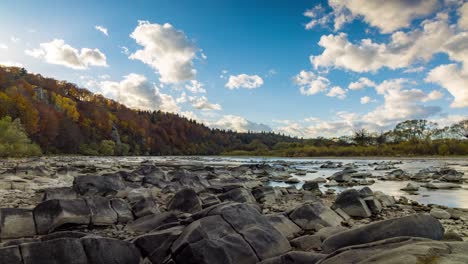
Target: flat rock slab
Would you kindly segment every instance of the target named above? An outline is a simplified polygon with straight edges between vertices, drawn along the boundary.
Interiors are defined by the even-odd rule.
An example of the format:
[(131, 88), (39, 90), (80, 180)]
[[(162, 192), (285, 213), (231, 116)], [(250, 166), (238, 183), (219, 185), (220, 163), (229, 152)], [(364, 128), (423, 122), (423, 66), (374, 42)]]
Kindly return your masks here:
[(320, 202), (315, 202), (311, 203), (307, 203), (300, 206), (295, 209), (289, 214), (289, 218), (300, 227), (305, 230), (318, 230), (324, 227), (331, 226), (337, 226), (341, 225), (342, 218), (336, 213), (332, 210), (324, 205)]
[(8, 238), (12, 238), (31, 237), (36, 235), (36, 230), (34, 220), (33, 213), (31, 209), (10, 208), (0, 208), (0, 238), (4, 239)]

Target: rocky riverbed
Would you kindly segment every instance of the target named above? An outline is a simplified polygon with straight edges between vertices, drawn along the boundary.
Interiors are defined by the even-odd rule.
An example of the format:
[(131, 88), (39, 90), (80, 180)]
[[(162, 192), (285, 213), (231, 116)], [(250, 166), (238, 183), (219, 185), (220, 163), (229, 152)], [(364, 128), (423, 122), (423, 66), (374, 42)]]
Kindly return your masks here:
[[(322, 263), (468, 263), (468, 211), (465, 197), (468, 163), (463, 160), (448, 161), (406, 160), (333, 160), (249, 159), (206, 157), (170, 157), (158, 158), (136, 157), (109, 158), (77, 157), (46, 157), (35, 159), (0, 161), (0, 263), (19, 264), (70, 263), (74, 264), (189, 263)], [(441, 203), (436, 203), (439, 192), (443, 198)], [(450, 192), (458, 202), (451, 201)]]

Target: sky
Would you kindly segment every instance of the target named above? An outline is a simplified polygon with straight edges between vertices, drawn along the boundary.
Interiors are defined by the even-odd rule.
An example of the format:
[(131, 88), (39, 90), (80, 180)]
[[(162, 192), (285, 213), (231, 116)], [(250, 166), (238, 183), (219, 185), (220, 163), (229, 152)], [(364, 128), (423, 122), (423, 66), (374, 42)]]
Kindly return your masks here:
[(0, 4), (0, 64), (25, 67), (28, 71), (71, 82), (136, 109), (168, 111), (194, 119), (211, 127), (240, 131), (273, 131), (306, 138), (321, 136), (330, 137), (350, 134), (362, 128), (377, 132), (390, 129), (399, 122), (410, 119), (429, 119), (443, 126), (468, 118), (468, 0), (330, 0), (326, 1), (230, 0), (86, 1), (32, 1), (2, 0)]

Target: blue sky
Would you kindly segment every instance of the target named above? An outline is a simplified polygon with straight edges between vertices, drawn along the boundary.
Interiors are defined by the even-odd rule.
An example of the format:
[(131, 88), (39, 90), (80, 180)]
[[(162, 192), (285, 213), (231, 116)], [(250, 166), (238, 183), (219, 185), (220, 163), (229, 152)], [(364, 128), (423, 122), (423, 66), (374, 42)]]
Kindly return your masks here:
[(211, 126), (239, 130), (271, 130), (304, 137), (343, 135), (363, 127), (377, 132), (389, 128), (400, 121), (416, 118), (430, 119), (445, 125), (468, 117), (468, 5), (466, 1), (448, 0), (415, 0), (273, 1), (217, 1), (213, 0), (191, 1), (7, 1), (0, 2), (0, 64), (22, 65), (32, 72), (73, 82), (135, 108), (176, 112)]

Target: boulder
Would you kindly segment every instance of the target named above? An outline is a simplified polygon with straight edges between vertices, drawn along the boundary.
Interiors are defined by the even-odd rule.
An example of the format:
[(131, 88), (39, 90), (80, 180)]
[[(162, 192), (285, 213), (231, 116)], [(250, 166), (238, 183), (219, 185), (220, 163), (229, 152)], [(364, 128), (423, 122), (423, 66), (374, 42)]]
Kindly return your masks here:
[(372, 213), (371, 212), (366, 203), (361, 197), (360, 193), (354, 189), (349, 189), (340, 193), (337, 197), (334, 203), (332, 208), (336, 209), (337, 208), (341, 209), (351, 217), (370, 217)]
[(103, 264), (107, 263), (118, 264), (138, 264), (140, 261), (140, 253), (134, 244), (127, 241), (125, 241), (114, 239), (98, 237), (85, 237), (81, 238), (81, 242), (88, 258), (88, 264)]
[(82, 195), (101, 195), (105, 196), (110, 195), (115, 195), (119, 191), (125, 189), (125, 185), (123, 180), (120, 175), (114, 175), (109, 175), (96, 176), (92, 175), (83, 175), (75, 177), (73, 184), (73, 188), (74, 188), (76, 192)]
[(173, 242), (179, 237), (183, 230), (185, 226), (176, 226), (171, 228), (142, 235), (137, 237), (132, 240), (135, 245), (139, 248), (143, 256), (148, 258), (152, 263), (162, 263), (170, 254), (170, 248)]
[(337, 226), (341, 225), (342, 218), (332, 210), (321, 203), (322, 202), (317, 201), (317, 202), (303, 204), (296, 208), (289, 214), (289, 218), (300, 227), (305, 230), (318, 230), (324, 227), (331, 226)]
[(273, 215), (267, 215), (266, 217), (270, 224), (281, 233), (284, 237), (288, 238), (292, 238), (296, 236), (297, 234), (301, 232), (301, 228), (292, 221), (286, 216), (282, 214), (275, 214)]
[(278, 195), (274, 187), (270, 186), (260, 186), (253, 189), (252, 190), (252, 194), (256, 200), (256, 201), (260, 203), (271, 202), (275, 202), (278, 197)]
[(12, 208), (0, 208), (0, 238), (3, 239), (15, 238), (26, 237), (31, 237), (36, 235), (36, 231), (33, 214), (32, 210), (28, 209)]
[(192, 189), (183, 189), (179, 191), (174, 195), (174, 196), (167, 206), (168, 210), (172, 210), (177, 211), (188, 213), (194, 213), (201, 210), (202, 208), (202, 204), (196, 192)]
[(405, 187), (400, 190), (410, 192), (415, 192), (419, 190), (419, 185), (414, 183), (408, 183)]
[(134, 215), (138, 218), (145, 216), (159, 213), (160, 211), (156, 202), (153, 197), (142, 197), (141, 199), (132, 206), (132, 211)]
[(322, 241), (319, 235), (305, 235), (296, 238), (290, 241), (291, 245), (292, 246), (296, 249), (300, 251), (310, 251), (313, 249), (320, 249), (321, 247)]
[(71, 238), (61, 238), (52, 240), (39, 242), (28, 243), (20, 245), (20, 248), (24, 264), (36, 264), (40, 263), (55, 264), (88, 264), (86, 253), (79, 239)]
[(315, 235), (319, 236), (322, 241), (333, 235), (343, 232), (348, 230), (348, 228), (341, 226), (336, 226), (334, 227), (324, 227), (314, 234)]
[(328, 238), (323, 242), (322, 246), (323, 252), (330, 253), (340, 248), (355, 245), (364, 244), (380, 240), (402, 236), (413, 237), (418, 237), (438, 240), (442, 239), (444, 232), (444, 228), (437, 219), (429, 215), (421, 214), (416, 214), (408, 216), (376, 222), (347, 231), (339, 233)]
[(429, 189), (452, 189), (461, 188), (461, 186), (457, 184), (453, 183), (443, 182), (438, 182), (432, 181), (434, 182), (427, 183), (423, 186)]
[(396, 202), (394, 197), (389, 195), (387, 195), (379, 191), (375, 191), (377, 192), (374, 192), (374, 197), (381, 203), (383, 207), (387, 207), (395, 205)]
[(445, 210), (438, 208), (432, 208), (430, 212), (430, 215), (438, 219), (450, 219), (451, 217), (450, 213)]
[(180, 225), (177, 217), (174, 213), (170, 212), (164, 212), (162, 213), (152, 214), (139, 218), (125, 227), (125, 229), (130, 231), (137, 232), (147, 232), (152, 231), (163, 226), (170, 225), (174, 226), (175, 225)]
[(134, 218), (133, 214), (130, 207), (125, 200), (118, 198), (114, 198), (109, 202), (111, 202), (111, 206), (113, 210), (117, 213), (117, 223), (121, 224), (125, 224), (133, 220)]
[(23, 264), (21, 253), (18, 246), (8, 246), (10, 247), (6, 247), (0, 248), (0, 263), (11, 264)]
[(307, 191), (311, 191), (313, 193), (318, 196), (322, 195), (322, 193), (319, 187), (319, 186), (318, 182), (308, 181), (306, 181), (302, 187), (303, 189)]
[(290, 252), (283, 254), (283, 255), (271, 258), (258, 263), (259, 264), (313, 264), (317, 263), (327, 255), (312, 252), (294, 251), (290, 251)]
[(37, 231), (38, 234), (46, 234), (51, 232), (63, 225), (67, 225), (71, 224), (78, 225), (86, 225), (90, 224), (91, 218), (91, 212), (85, 201), (82, 199), (76, 199), (74, 200), (49, 200), (41, 203), (33, 209), (33, 213)]
[(365, 187), (359, 190), (360, 197), (361, 196), (363, 198), (370, 197), (374, 195), (372, 190), (368, 187)]
[(225, 201), (229, 201), (241, 203), (255, 203), (256, 201), (252, 194), (247, 189), (243, 188), (236, 188), (218, 196), (219, 199), (224, 202)]
[(382, 206), (380, 202), (380, 201), (373, 197), (366, 197), (368, 198), (364, 198), (364, 200), (367, 206), (373, 215), (374, 214), (379, 214), (382, 210)]
[(118, 222), (118, 216), (116, 212), (112, 208), (110, 200), (107, 198), (99, 196), (95, 196), (91, 197), (84, 198), (91, 212), (91, 224), (97, 226), (108, 225), (112, 225)]
[(71, 187), (60, 187), (56, 188), (51, 188), (44, 190), (44, 192), (43, 201), (57, 199), (62, 199), (60, 200), (69, 199), (74, 199), (78, 198), (77, 194), (73, 188)]

